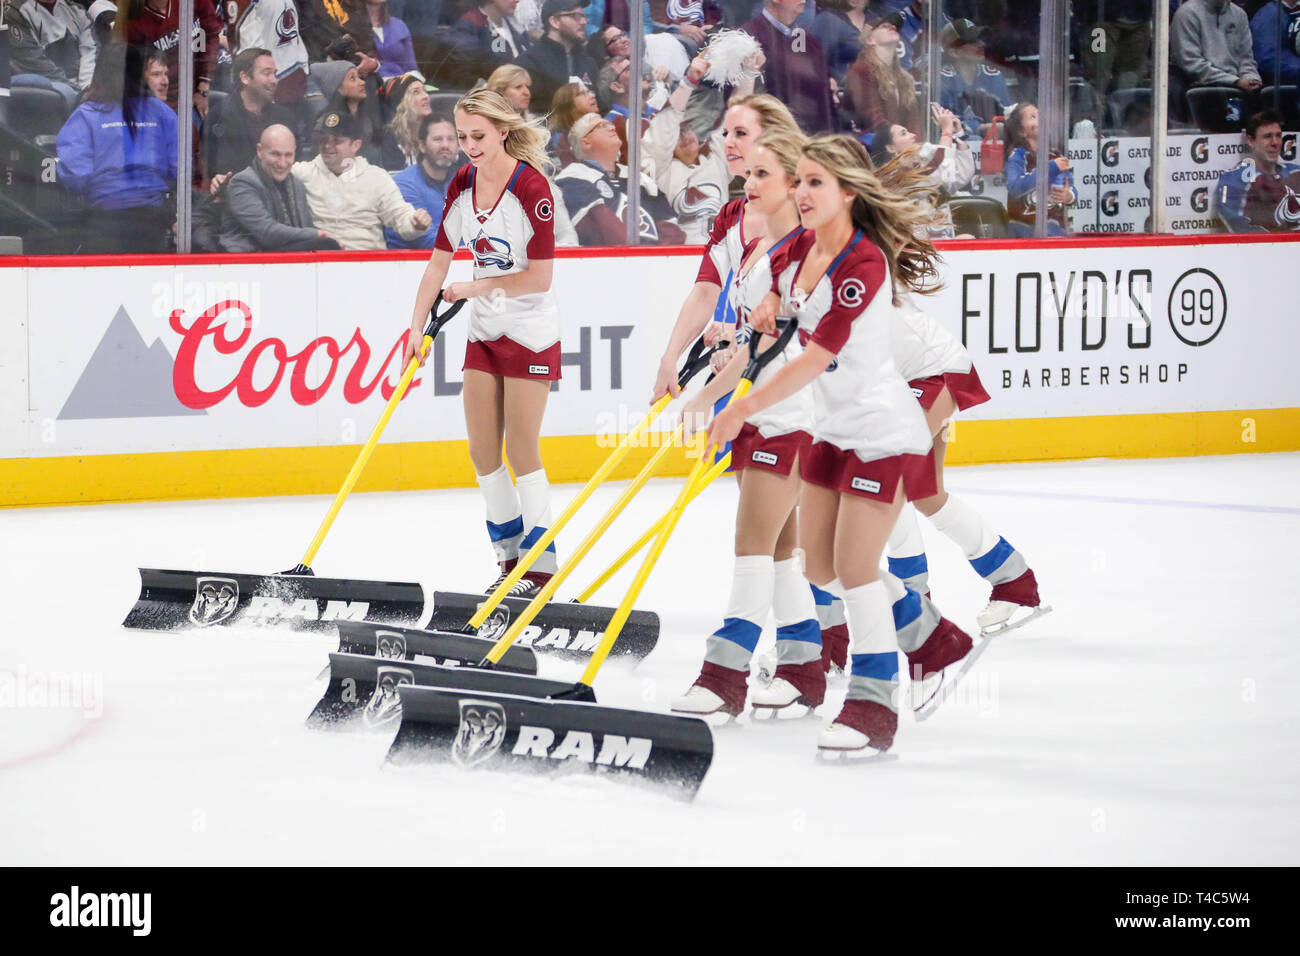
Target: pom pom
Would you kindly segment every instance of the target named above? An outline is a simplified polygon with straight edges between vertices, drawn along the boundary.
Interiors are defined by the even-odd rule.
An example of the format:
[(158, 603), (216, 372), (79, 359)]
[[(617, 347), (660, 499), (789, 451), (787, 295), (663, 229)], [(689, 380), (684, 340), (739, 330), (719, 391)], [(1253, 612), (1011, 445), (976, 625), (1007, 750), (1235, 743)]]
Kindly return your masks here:
[(725, 30), (717, 32), (701, 54), (708, 59), (710, 65), (704, 79), (717, 86), (735, 85), (744, 71), (743, 63), (747, 58), (761, 51), (761, 46), (755, 38), (740, 30)]

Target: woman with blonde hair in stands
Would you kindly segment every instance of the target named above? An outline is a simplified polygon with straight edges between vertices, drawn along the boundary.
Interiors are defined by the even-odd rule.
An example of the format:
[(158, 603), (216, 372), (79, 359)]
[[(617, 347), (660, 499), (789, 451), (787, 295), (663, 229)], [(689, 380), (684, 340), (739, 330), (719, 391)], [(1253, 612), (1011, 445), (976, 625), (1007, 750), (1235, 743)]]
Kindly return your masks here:
[(546, 124), (552, 132), (549, 151), (558, 159), (561, 168), (575, 161), (568, 143), (568, 132), (580, 117), (589, 113), (598, 113), (598, 104), (594, 92), (583, 83), (568, 83), (558, 88), (553, 96)]
[(432, 113), (432, 105), (423, 80), (417, 74), (409, 73), (387, 80), (382, 87), (382, 96), (388, 109), (392, 110), (392, 118), (388, 125), (383, 143), (384, 166), (391, 171), (399, 170), (419, 161), (419, 126), (424, 117)]
[(874, 172), (864, 147), (850, 136), (820, 136), (806, 144), (798, 165), (794, 196), (804, 230), (788, 244), (773, 267), (773, 289), (749, 315), (754, 330), (771, 333), (778, 313), (797, 316), (805, 350), (743, 398), (722, 409), (709, 428), (709, 442), (733, 441), (748, 419), (812, 385), (812, 444), (801, 458), (800, 537), (809, 581), (844, 598), (852, 644), (850, 687), (842, 711), (822, 733), (817, 744), (823, 757), (868, 756), (889, 750), (897, 729), (898, 647), (904, 648), (914, 672), (924, 679), (967, 655), (973, 642), (922, 598), (878, 567), (904, 500), (930, 497), (937, 491), (930, 433), (920, 406), (895, 368), (890, 343), (892, 313), (898, 303), (894, 285), (920, 293), (936, 291), (937, 252), (925, 232), (933, 211), (885, 187)]
[(531, 104), (531, 77), (527, 70), (515, 64), (506, 64), (496, 68), (488, 78), (486, 88), (502, 95), (516, 110), (526, 122), (533, 122), (541, 118), (538, 114), (532, 113), (529, 108)]
[[(560, 377), (560, 315), (551, 287), (554, 255), (554, 206), (548, 181), (547, 132), (538, 125), (526, 123), (504, 96), (480, 88), (459, 99), (454, 112), (458, 141), (469, 161), (450, 182), (435, 248), (416, 295), (403, 364), (420, 349), (426, 320), (444, 284), (454, 251), (462, 242), (474, 257), (473, 281), (448, 284), (442, 294), (446, 301), (469, 299), (468, 339), (463, 376), (463, 395), (470, 455), (486, 505), (487, 531), (501, 572), (491, 591), (546, 530), (550, 522), (550, 491), (540, 454), (539, 437), (551, 383)], [(510, 592), (516, 596), (533, 594), (556, 570), (554, 546)], [(506, 458), (517, 477), (513, 482), (502, 456), (503, 438)]]
[(922, 112), (912, 76), (902, 68), (899, 58), (901, 13), (871, 14), (862, 33), (862, 50), (857, 59), (846, 71), (844, 82), (860, 129), (870, 131), (885, 123), (901, 125), (919, 135), (924, 133)]

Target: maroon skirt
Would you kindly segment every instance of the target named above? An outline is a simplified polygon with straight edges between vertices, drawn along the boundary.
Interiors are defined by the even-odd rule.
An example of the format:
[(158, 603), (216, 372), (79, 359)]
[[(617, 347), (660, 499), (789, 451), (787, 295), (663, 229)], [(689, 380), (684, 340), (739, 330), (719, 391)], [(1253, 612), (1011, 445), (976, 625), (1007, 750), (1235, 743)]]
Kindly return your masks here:
[(790, 475), (795, 463), (811, 444), (812, 438), (806, 431), (798, 430), (769, 438), (765, 438), (757, 427), (747, 422), (731, 445), (731, 470), (738, 471), (748, 468), (756, 468), (786, 476)]
[(800, 469), (803, 480), (822, 487), (879, 501), (892, 502), (900, 478), (903, 483), (905, 496), (909, 500), (928, 498), (938, 493), (938, 488), (933, 448), (925, 455), (901, 454), (865, 462), (856, 454), (824, 441), (818, 441), (811, 444), (802, 455)]
[(473, 369), (504, 377), (550, 381), (558, 380), (561, 376), (561, 350), (559, 342), (537, 353), (504, 336), (497, 339), (489, 341), (470, 341), (467, 346), (463, 369)]
[(929, 410), (934, 404), (942, 390), (946, 387), (952, 396), (958, 409), (963, 410), (988, 401), (990, 397), (984, 388), (974, 367), (967, 373), (948, 372), (910, 381), (909, 385), (918, 401), (924, 409)]

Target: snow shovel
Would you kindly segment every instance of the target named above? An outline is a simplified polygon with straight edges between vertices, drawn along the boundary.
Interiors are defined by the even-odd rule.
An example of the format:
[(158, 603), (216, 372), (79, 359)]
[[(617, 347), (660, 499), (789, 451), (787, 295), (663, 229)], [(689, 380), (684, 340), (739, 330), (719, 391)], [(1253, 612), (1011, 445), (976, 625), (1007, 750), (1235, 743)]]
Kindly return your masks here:
[[(413, 357), (298, 566), (286, 572), (272, 575), (203, 572), (140, 568), (141, 594), (122, 624), (127, 627), (162, 630), (234, 624), (284, 624), (300, 629), (323, 629), (338, 621), (364, 621), (415, 624), (424, 612), (424, 593), (420, 584), (315, 577), (310, 565), (337, 514), (367, 464), (381, 434), (414, 377), (420, 363)], [(441, 328), (463, 308), (466, 300), (459, 300), (442, 313), (437, 312), (441, 296), (434, 306), (424, 333), (422, 353), (426, 353)]]
[[(402, 719), (387, 758), (393, 762), (443, 758), (461, 766), (546, 771), (571, 765), (667, 788), (689, 799), (696, 793), (713, 759), (712, 733), (706, 722), (697, 718), (596, 705), (592, 684), (688, 502), (716, 472), (707, 452), (697, 463), (668, 515), (664, 526), (610, 622), (580, 681), (556, 693), (532, 681), (522, 681), (535, 690), (526, 694), (485, 683), (484, 689), (470, 692), (453, 688), (398, 686)], [(764, 367), (783, 350), (796, 328), (791, 320), (773, 347), (758, 354), (758, 335), (751, 336), (750, 360), (731, 400), (743, 397)], [(519, 687), (521, 679), (511, 679), (511, 687)]]
[[(465, 631), (496, 641), (512, 626), (518, 628), (510, 641), (520, 641), (538, 650), (571, 660), (588, 661), (613, 613), (613, 608), (570, 603), (547, 603), (568, 572), (555, 575), (546, 598), (539, 602), (523, 598), (506, 598), (502, 595), (533, 561), (540, 557), (562, 525), (566, 523), (627, 452), (634, 437), (647, 429), (666, 404), (666, 395), (652, 408), (532, 550), (520, 559), (516, 575), (508, 578), (491, 596), (435, 591), (429, 629), (441, 631)], [(633, 610), (612, 654), (643, 660), (656, 646), (660, 623), (657, 613)], [(707, 367), (717, 347), (705, 348), (701, 339), (696, 341), (678, 375), (679, 386), (684, 388), (694, 376)], [(675, 442), (675, 438), (664, 442), (616, 507), (619, 511), (650, 475)], [(520, 622), (520, 614), (531, 608), (526, 621)], [(584, 548), (595, 541), (589, 536)]]

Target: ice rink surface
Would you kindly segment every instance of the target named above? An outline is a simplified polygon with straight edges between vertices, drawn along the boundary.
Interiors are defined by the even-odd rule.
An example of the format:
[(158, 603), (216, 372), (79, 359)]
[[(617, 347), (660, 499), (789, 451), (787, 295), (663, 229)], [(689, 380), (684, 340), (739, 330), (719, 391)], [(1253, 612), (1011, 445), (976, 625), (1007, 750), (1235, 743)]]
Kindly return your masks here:
[[(336, 865), (560, 863), (689, 864), (1300, 864), (1300, 589), (1300, 454), (1143, 461), (1097, 461), (952, 469), (947, 482), (1027, 556), (1053, 613), (996, 641), (954, 697), (925, 724), (903, 718), (892, 764), (824, 766), (813, 759), (819, 719), (716, 730), (714, 763), (694, 804), (587, 775), (545, 779), (448, 767), (385, 768), (389, 737), (314, 732), (303, 723), (326, 684), (319, 677), (333, 638), (271, 629), (140, 632), (119, 626), (138, 592), (137, 566), (269, 573), (295, 564), (329, 502), (325, 496), (0, 511), (0, 674), (11, 694), (0, 710), (0, 862), (8, 864), (215, 864), (298, 863)], [(353, 495), (315, 562), (320, 575), (422, 581), (428, 589), (479, 591), (495, 576), (476, 490)], [(664, 619), (659, 648), (634, 671), (615, 660), (595, 680), (601, 702), (663, 711), (697, 674), (705, 636), (718, 625), (729, 586), (735, 484), (724, 478), (693, 506), (639, 603)], [(951, 544), (926, 525), (935, 600), (946, 615), (971, 630), (988, 591)], [(573, 582), (585, 582), (671, 502), (680, 480), (654, 481)], [(82, 707), (15, 706), (13, 688), (54, 673), (85, 675)], [(576, 678), (577, 665), (543, 662), (542, 674)], [(581, 518), (560, 539), (561, 556), (588, 526)], [(588, 521), (619, 492), (618, 484), (600, 490)], [(841, 682), (820, 711), (826, 721), (839, 711)], [(623, 577), (597, 600), (614, 605)], [(557, 511), (577, 488), (559, 486)]]

